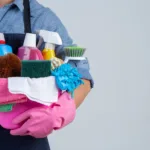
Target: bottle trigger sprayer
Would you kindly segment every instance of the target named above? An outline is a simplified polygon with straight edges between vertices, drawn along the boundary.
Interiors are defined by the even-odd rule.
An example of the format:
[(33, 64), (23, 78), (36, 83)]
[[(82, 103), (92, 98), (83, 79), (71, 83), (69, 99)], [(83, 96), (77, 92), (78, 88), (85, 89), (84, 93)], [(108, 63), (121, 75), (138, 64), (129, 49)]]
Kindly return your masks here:
[(45, 43), (45, 47), (42, 52), (42, 54), (44, 58), (44, 60), (50, 60), (50, 59), (55, 57), (55, 46), (58, 45), (62, 45), (62, 40), (60, 36), (57, 32), (53, 32), (45, 30), (41, 30), (39, 31), (38, 32), (39, 36), (41, 37), (38, 45), (41, 44), (42, 41), (46, 42)]

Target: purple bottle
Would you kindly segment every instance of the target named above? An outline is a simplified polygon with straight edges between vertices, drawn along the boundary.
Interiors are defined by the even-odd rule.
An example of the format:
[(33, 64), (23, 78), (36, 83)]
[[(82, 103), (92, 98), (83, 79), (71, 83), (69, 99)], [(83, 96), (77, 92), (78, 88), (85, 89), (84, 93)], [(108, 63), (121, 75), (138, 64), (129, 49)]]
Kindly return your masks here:
[(23, 46), (18, 49), (18, 57), (22, 60), (44, 60), (44, 59), (41, 52), (36, 46), (36, 34), (26, 33), (26, 34)]

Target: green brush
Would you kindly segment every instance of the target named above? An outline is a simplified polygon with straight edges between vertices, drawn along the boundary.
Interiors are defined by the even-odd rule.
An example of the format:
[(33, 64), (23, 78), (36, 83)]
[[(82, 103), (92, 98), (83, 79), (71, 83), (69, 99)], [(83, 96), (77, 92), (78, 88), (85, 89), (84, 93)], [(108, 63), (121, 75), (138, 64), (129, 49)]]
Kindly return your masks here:
[(32, 60), (26, 61), (28, 60), (24, 60), (22, 61), (21, 76), (23, 77), (38, 78), (43, 77), (47, 77), (51, 75), (51, 62), (47, 60)]
[(0, 112), (7, 112), (12, 111), (13, 107), (13, 105), (11, 104), (8, 104), (4, 105), (0, 105)]
[(72, 47), (66, 47), (64, 48), (66, 55), (66, 56), (71, 57), (82, 57), (84, 54), (86, 49), (85, 48), (70, 46)]
[(83, 56), (86, 50), (85, 48), (74, 46), (70, 46), (72, 47), (66, 47), (64, 48), (66, 57), (65, 58), (64, 64), (65, 63), (66, 63), (70, 60), (85, 60), (85, 56), (84, 58)]

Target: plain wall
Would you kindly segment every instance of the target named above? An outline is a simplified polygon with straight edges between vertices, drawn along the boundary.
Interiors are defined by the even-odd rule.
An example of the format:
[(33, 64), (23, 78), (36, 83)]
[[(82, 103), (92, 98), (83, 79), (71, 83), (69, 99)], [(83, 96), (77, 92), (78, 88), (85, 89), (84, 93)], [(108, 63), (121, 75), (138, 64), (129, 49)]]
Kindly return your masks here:
[(90, 59), (91, 72), (95, 81), (95, 87), (78, 110), (75, 121), (67, 127), (49, 136), (49, 140), (51, 145), (52, 150), (150, 150), (150, 71), (150, 8), (149, 10), (150, 0), (74, 0), (40, 0), (41, 3), (55, 11), (67, 28), (71, 36), (78, 44), (87, 48), (86, 56)]

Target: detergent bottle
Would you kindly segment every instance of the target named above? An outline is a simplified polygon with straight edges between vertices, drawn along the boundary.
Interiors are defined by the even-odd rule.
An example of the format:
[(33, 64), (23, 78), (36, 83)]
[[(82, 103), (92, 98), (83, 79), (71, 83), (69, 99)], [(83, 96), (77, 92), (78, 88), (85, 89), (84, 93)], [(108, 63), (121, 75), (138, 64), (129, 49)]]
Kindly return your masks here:
[(3, 56), (9, 54), (7, 53), (12, 53), (12, 49), (11, 46), (7, 45), (5, 41), (4, 34), (2, 33), (0, 33), (0, 56)]
[(45, 30), (40, 30), (39, 33), (39, 35), (41, 38), (45, 43), (45, 47), (42, 52), (42, 53), (44, 60), (50, 60), (50, 59), (55, 57), (55, 46), (58, 45), (62, 45), (62, 41), (61, 38), (57, 32), (53, 32)]
[(41, 52), (36, 46), (36, 34), (28, 33), (26, 33), (26, 34), (23, 46), (18, 49), (18, 57), (22, 60), (43, 60), (43, 57)]

